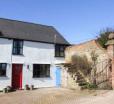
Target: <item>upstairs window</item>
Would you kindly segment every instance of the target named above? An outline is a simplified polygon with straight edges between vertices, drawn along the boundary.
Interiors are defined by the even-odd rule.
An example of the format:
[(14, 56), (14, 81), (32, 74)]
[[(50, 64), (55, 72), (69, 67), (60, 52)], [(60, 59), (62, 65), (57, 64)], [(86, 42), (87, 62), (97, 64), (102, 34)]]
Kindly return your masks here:
[(5, 76), (6, 76), (6, 72), (7, 64), (5, 63), (0, 63), (0, 77)]
[(23, 53), (23, 41), (21, 40), (14, 40), (13, 43), (13, 52), (11, 52), (15, 55), (22, 55)]
[(66, 45), (60, 45), (56, 44), (55, 47), (55, 57), (64, 57), (65, 55), (65, 51)]
[(50, 77), (50, 65), (48, 64), (33, 64), (33, 78), (41, 78)]

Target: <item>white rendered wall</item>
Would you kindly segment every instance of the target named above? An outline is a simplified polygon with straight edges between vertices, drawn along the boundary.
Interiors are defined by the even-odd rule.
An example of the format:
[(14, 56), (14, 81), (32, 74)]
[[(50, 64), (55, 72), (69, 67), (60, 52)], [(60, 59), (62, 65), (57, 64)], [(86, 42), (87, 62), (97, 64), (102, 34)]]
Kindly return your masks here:
[(7, 86), (11, 86), (11, 68), (12, 70), (11, 65), (11, 61), (12, 47), (12, 40), (11, 40), (0, 38), (0, 63), (7, 63), (6, 77), (0, 77), (0, 90), (1, 90)]
[[(26, 84), (30, 85), (34, 85), (36, 87), (50, 87), (55, 86), (55, 78), (54, 65), (53, 61), (54, 63), (54, 45), (52, 44), (48, 44), (44, 43), (32, 42), (26, 41), (24, 42), (23, 53), (25, 55), (19, 58), (22, 59), (24, 61), (23, 70), (23, 89)], [(51, 65), (50, 70), (50, 76), (52, 77), (48, 78), (33, 78), (33, 64), (49, 64)], [(14, 59), (12, 60), (14, 60), (13, 63), (15, 63), (16, 56), (12, 58)], [(29, 69), (27, 69), (27, 65), (29, 65)]]
[(65, 63), (65, 58), (63, 57), (55, 57), (54, 63), (57, 64)]

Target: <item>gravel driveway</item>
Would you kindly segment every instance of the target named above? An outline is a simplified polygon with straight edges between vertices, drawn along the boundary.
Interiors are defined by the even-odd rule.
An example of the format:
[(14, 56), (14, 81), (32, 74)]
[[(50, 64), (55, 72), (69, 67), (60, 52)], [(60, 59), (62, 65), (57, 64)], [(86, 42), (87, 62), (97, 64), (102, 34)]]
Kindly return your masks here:
[(88, 91), (90, 92), (86, 91), (79, 91), (66, 89), (60, 88), (41, 88), (43, 89), (39, 89), (31, 91), (18, 91), (10, 93), (5, 94), (1, 93), (0, 94), (0, 104), (114, 104), (114, 91)]

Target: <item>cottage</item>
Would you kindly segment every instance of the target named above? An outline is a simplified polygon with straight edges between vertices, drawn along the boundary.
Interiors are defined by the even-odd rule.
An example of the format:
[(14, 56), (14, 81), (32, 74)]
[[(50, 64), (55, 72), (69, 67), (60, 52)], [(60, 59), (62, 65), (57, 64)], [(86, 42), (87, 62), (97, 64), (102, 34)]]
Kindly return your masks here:
[(60, 63), (64, 63), (64, 51), (65, 49), (69, 44), (55, 28), (51, 26), (47, 26), (38, 24), (25, 22), (0, 18), (0, 90), (1, 90), (7, 86), (10, 86), (15, 89), (22, 89), (27, 85), (32, 86), (30, 85), (34, 85), (35, 88), (42, 87), (48, 87), (59, 86), (61, 82), (60, 79), (60, 69), (56, 64)]

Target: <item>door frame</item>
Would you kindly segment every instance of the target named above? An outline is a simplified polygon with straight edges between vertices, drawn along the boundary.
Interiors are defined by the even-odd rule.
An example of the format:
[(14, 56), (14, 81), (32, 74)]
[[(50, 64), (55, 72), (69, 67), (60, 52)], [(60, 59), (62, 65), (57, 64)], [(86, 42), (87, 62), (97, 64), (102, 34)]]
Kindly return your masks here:
[(11, 85), (13, 89), (13, 72), (14, 68), (13, 70), (13, 65), (20, 65), (21, 66), (21, 70), (20, 68), (21, 72), (20, 74), (21, 74), (20, 84), (19, 82), (19, 88), (15, 88), (18, 89), (22, 89), (23, 76), (23, 64), (13, 63), (12, 66), (12, 76)]

